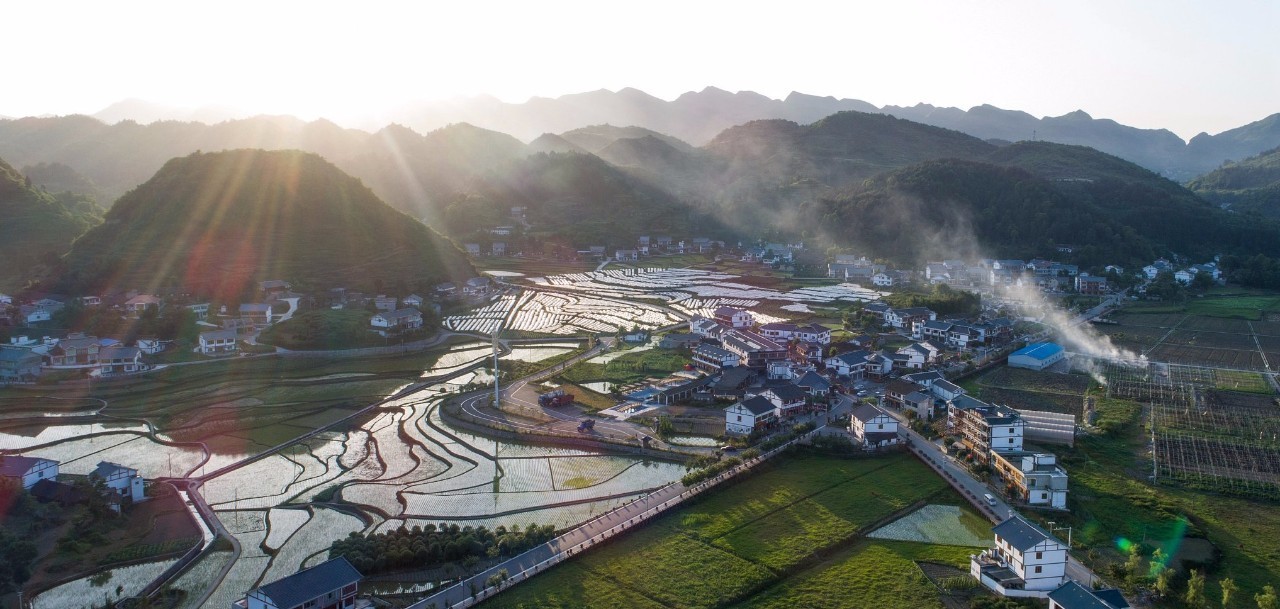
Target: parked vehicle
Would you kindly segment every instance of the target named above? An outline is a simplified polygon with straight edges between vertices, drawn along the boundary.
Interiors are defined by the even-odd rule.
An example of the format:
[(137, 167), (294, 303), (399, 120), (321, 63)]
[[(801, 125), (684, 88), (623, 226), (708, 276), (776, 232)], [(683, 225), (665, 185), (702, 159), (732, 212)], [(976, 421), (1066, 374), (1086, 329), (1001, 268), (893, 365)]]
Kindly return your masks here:
[(571, 404), (574, 400), (574, 394), (565, 393), (563, 389), (555, 389), (555, 390), (539, 395), (539, 405), (543, 407), (557, 407)]

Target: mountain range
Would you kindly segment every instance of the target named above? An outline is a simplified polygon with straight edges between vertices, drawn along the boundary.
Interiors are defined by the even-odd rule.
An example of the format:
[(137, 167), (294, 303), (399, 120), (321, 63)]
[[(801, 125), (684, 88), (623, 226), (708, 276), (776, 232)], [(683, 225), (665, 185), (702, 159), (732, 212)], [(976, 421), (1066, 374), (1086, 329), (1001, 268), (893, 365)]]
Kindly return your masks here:
[(1236, 162), (1228, 162), (1221, 167), (1190, 182), (1188, 187), (1205, 199), (1240, 213), (1253, 213), (1272, 218), (1280, 218), (1280, 147)]
[[(981, 105), (966, 109), (928, 105), (878, 107), (863, 100), (816, 96), (795, 92), (780, 100), (749, 91), (731, 92), (709, 86), (667, 101), (633, 88), (576, 93), (553, 98), (535, 97), (520, 103), (510, 103), (486, 96), (402, 105), (388, 113), (380, 124), (364, 123), (355, 126), (374, 131), (389, 123), (399, 123), (423, 134), (460, 121), (507, 134), (529, 143), (545, 133), (560, 133), (591, 125), (637, 126), (656, 131), (701, 147), (727, 128), (755, 120), (780, 119), (806, 124), (845, 110), (879, 113), (960, 131), (982, 139), (995, 139), (1010, 142), (1033, 139), (1087, 146), (1124, 158), (1179, 181), (1186, 181), (1231, 159), (1242, 159), (1280, 144), (1280, 113), (1216, 135), (1201, 133), (1187, 143), (1168, 130), (1135, 128), (1107, 119), (1096, 119), (1080, 110), (1056, 117), (1038, 118), (1025, 112)], [(163, 120), (216, 122), (247, 117), (242, 112), (215, 107), (193, 109), (169, 108), (136, 100), (124, 100), (93, 115), (108, 124), (127, 119), (142, 123)]]
[(17, 290), (50, 265), (56, 265), (57, 257), (64, 253), (75, 239), (92, 227), (102, 222), (102, 209), (84, 197), (69, 193), (51, 194), (32, 184), (26, 177), (4, 161), (0, 159), (0, 261), (0, 290)]

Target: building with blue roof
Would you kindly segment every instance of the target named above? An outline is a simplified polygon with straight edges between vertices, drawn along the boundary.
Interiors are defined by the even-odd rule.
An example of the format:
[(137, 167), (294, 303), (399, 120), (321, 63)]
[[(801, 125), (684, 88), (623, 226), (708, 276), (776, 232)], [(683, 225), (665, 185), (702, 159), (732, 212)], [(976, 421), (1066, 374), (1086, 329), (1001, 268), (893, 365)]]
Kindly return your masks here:
[(1011, 354), (1008, 359), (1009, 366), (1040, 371), (1045, 369), (1066, 358), (1066, 353), (1062, 346), (1052, 342), (1039, 342), (1027, 346)]

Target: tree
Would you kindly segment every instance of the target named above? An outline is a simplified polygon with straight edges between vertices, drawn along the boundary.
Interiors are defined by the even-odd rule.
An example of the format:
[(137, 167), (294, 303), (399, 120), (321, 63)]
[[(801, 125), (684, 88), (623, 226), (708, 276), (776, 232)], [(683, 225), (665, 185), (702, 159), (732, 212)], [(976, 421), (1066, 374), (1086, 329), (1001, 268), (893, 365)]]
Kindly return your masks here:
[(1258, 609), (1280, 609), (1280, 601), (1278, 601), (1276, 590), (1269, 584), (1264, 586), (1262, 593), (1255, 594), (1254, 598), (1257, 605)]
[(1165, 565), (1161, 565), (1157, 570), (1155, 574), (1154, 590), (1162, 597), (1166, 597), (1170, 592), (1174, 570)]
[(1222, 601), (1221, 603), (1224, 608), (1229, 606), (1229, 602), (1234, 594), (1238, 589), (1237, 585), (1231, 577), (1225, 577), (1220, 580), (1220, 586), (1222, 593)]
[(1143, 560), (1139, 550), (1138, 544), (1134, 543), (1129, 547), (1129, 554), (1124, 567), (1126, 580), (1129, 585), (1133, 587), (1139, 586), (1146, 578), (1146, 573), (1143, 567)]
[(1205, 594), (1204, 590), (1205, 582), (1205, 576), (1202, 570), (1193, 570), (1190, 574), (1187, 583), (1187, 590), (1184, 599), (1186, 604), (1191, 607), (1198, 608), (1203, 608), (1205, 605)]

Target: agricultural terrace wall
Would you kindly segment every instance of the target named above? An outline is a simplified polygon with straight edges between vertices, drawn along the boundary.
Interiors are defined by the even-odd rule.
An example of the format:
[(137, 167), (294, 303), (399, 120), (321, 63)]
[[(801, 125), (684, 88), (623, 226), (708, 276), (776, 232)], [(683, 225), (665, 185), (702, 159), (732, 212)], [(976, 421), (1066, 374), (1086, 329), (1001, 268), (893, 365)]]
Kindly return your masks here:
[(690, 457), (702, 453), (688, 452), (651, 448), (646, 449), (638, 445), (603, 441), (577, 436), (556, 434), (549, 430), (542, 432), (523, 432), (514, 427), (508, 429), (470, 420), (462, 409), (457, 408), (457, 402), (467, 396), (456, 396), (449, 399), (440, 410), (441, 416), (449, 424), (486, 437), (529, 444), (590, 450), (604, 450), (624, 452), (634, 455), (683, 463)]

